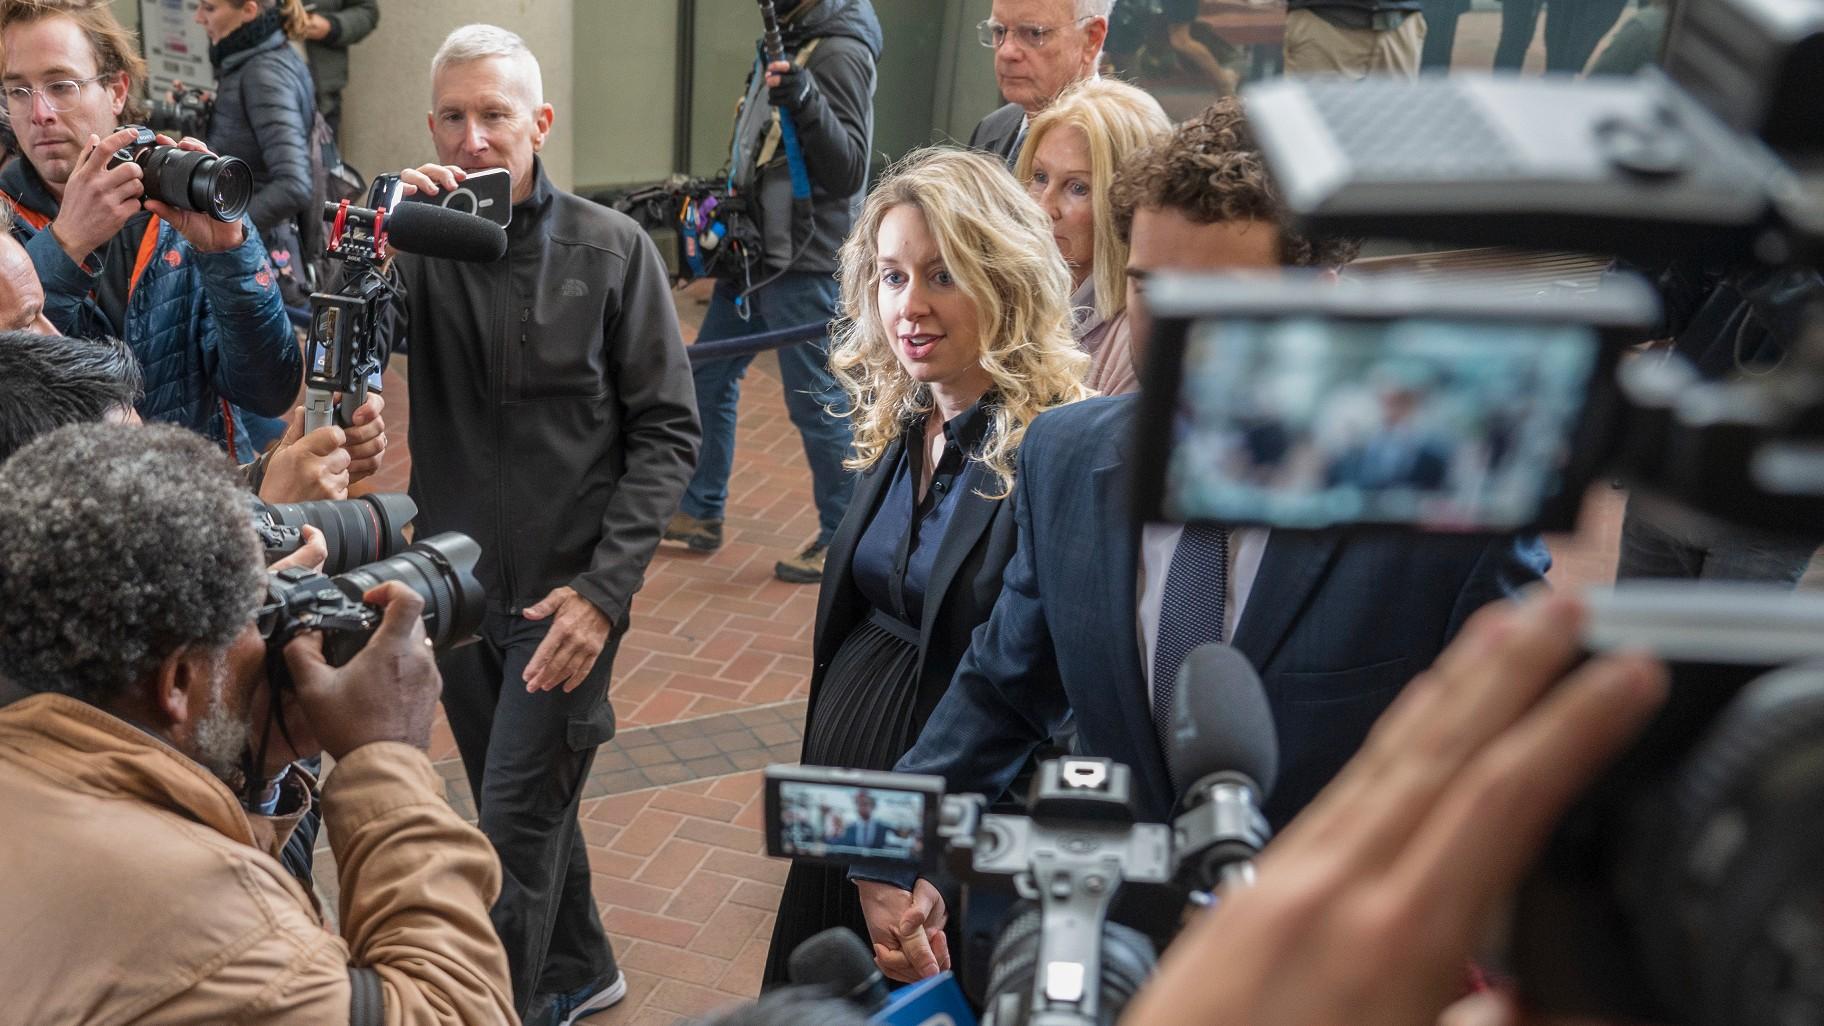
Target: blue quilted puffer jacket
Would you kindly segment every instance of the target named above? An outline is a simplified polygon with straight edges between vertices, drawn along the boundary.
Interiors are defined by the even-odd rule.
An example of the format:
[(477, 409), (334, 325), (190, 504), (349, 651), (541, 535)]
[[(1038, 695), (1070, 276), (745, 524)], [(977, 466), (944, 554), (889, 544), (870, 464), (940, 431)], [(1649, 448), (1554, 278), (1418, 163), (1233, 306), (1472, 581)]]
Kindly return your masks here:
[[(288, 413), (302, 381), (302, 358), (257, 230), (244, 219), (246, 239), (239, 248), (219, 253), (198, 253), (168, 224), (160, 221), (154, 248), (127, 301), (124, 338), (141, 362), (146, 392), (137, 408), (142, 418), (179, 424), (218, 441), (240, 463), (258, 455), (236, 406), (269, 417)], [(15, 208), (14, 234), (26, 247), (46, 293), (44, 313), (58, 330), (75, 337), (104, 337), (115, 332), (92, 295), (104, 252), (116, 259), (134, 259), (144, 235), (102, 248), (81, 267), (70, 260), (50, 231), (33, 227), (56, 214), (54, 202), (22, 158), (0, 172), (0, 190)]]

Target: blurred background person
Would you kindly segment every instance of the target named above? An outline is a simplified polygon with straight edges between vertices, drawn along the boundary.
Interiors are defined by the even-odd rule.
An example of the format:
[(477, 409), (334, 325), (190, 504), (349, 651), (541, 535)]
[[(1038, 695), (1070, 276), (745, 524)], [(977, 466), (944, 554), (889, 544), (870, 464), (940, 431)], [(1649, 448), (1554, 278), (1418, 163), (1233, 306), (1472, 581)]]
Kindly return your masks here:
[(1448, 71), (1452, 60), (1458, 23), (1461, 16), (1470, 10), (1471, 0), (1423, 0), (1422, 9), (1426, 25), (1426, 31), (1421, 52), (1420, 71)]
[(1116, 172), (1128, 156), (1168, 133), (1172, 125), (1157, 101), (1140, 89), (1119, 81), (1097, 78), (1076, 85), (1035, 118), (1015, 166), (1015, 174), (1052, 221), (1052, 234), (1071, 275), (1073, 334), (1092, 361), (1084, 383), (1102, 395), (1137, 390), (1138, 381), (1130, 350), (1130, 333), (1126, 316), (1128, 247), (1116, 226), (1109, 193)]
[(199, 0), (195, 16), (210, 40), (209, 56), (216, 75), (216, 100), (205, 140), (213, 151), (245, 160), (252, 172), (254, 188), (248, 214), (264, 241), (288, 305), (306, 306), (310, 288), (305, 278), (300, 219), (319, 216), (311, 170), (311, 131), (316, 112), (310, 71), (288, 40), (302, 38), (308, 16), (298, 0)]
[[(1069, 277), (1044, 215), (993, 157), (945, 148), (913, 155), (874, 189), (842, 253), (843, 320), (831, 367), (854, 403), (856, 490), (832, 544), (819, 599), (803, 763), (885, 771), (908, 750), (946, 689), (974, 631), (993, 607), (1016, 537), (1011, 503), (1013, 463), (1027, 426), (1041, 411), (1086, 397), (1080, 378), (1087, 364), (1069, 332)], [(867, 939), (857, 893), (841, 868), (794, 864), (785, 883), (764, 977), (768, 987), (787, 981), (786, 960), (799, 943), (826, 928), (845, 924)]]
[(316, 0), (307, 9), (309, 13), (303, 34), (310, 73), (314, 82), (317, 108), (339, 140), (341, 133), (342, 94), (348, 79), (348, 49), (363, 40), (377, 27), (380, 17), (378, 0)]
[(1541, 5), (1545, 6), (1545, 71), (1550, 72), (1581, 73), (1600, 42), (1616, 24), (1627, 4), (1626, 0), (1502, 0), (1501, 29), (1493, 65), (1495, 70), (1521, 70), (1535, 34)]
[(1011, 169), (1024, 143), (1031, 119), (1073, 84), (1096, 76), (1109, 26), (1109, 16), (1115, 0), (993, 0), (990, 17), (977, 25), (980, 44), (993, 50), (995, 78), (1005, 105), (984, 117), (971, 132), (968, 147), (1001, 157)]
[(1288, 0), (1284, 44), (1284, 70), (1287, 75), (1335, 75), (1359, 80), (1372, 74), (1411, 78), (1417, 76), (1427, 29), (1422, 0)]
[[(766, 257), (761, 282), (718, 281), (696, 341), (707, 342), (828, 322), (838, 314), (837, 253), (865, 196), (874, 128), (874, 98), (883, 34), (870, 0), (810, 0), (796, 4), (780, 19), (785, 61), (773, 62), (765, 75), (751, 75), (735, 121), (735, 152), (742, 155), (731, 179), (757, 201)], [(818, 516), (818, 534), (802, 550), (775, 563), (775, 577), (788, 583), (813, 584), (821, 580), (826, 551), (843, 516), (853, 477), (843, 469), (851, 447), (848, 426), (835, 411), (843, 395), (830, 370), (827, 335), (775, 351), (788, 414), (800, 437)], [(754, 357), (750, 354), (696, 361), (691, 365), (704, 440), (696, 469), (664, 536), (701, 553), (721, 547), (733, 462), (741, 381)], [(780, 111), (793, 118), (811, 188), (809, 223), (796, 225), (790, 167), (782, 145)]]

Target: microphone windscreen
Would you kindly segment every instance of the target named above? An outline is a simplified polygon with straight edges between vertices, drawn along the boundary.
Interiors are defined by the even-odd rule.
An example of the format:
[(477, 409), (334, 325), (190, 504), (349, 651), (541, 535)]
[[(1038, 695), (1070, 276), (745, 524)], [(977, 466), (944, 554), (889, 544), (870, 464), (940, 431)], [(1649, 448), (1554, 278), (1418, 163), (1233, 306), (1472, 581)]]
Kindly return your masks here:
[(433, 203), (417, 202), (402, 202), (394, 205), (388, 212), (384, 223), (389, 245), (396, 250), (428, 257), (469, 262), (492, 262), (501, 259), (508, 249), (505, 228), (483, 218)]
[(1184, 788), (1213, 773), (1227, 771), (1243, 773), (1259, 786), (1262, 800), (1271, 793), (1277, 774), (1278, 751), (1274, 720), (1260, 677), (1244, 655), (1232, 647), (1211, 642), (1193, 649), (1180, 664), (1173, 701), (1173, 734), (1167, 757), (1175, 780)]
[(792, 984), (820, 987), (834, 996), (851, 999), (871, 1010), (888, 997), (886, 987), (869, 947), (848, 927), (832, 927), (814, 935), (801, 943), (789, 956), (787, 970)]

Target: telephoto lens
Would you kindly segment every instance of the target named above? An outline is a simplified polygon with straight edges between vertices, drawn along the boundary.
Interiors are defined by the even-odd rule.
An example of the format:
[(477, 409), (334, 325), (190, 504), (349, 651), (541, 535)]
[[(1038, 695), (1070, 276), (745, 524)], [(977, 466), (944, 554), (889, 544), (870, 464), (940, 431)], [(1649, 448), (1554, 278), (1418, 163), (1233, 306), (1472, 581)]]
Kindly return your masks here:
[[(482, 551), (472, 538), (456, 532), (446, 532), (416, 543), (394, 556), (359, 567), (334, 578), (345, 593), (355, 599), (386, 582), (395, 580), (406, 585), (425, 599), (423, 619), (428, 639), (435, 650), (442, 651), (475, 635), (481, 622), (486, 594), (473, 573)], [(346, 660), (337, 658), (337, 637), (326, 638), (326, 653), (333, 664)], [(349, 658), (366, 642), (362, 636), (346, 651)]]
[[(365, 645), (384, 618), (382, 609), (364, 602), (365, 594), (389, 580), (404, 583), (424, 600), (422, 619), (430, 645), (439, 653), (471, 639), (480, 625), (486, 594), (474, 574), (481, 547), (466, 535), (449, 532), (419, 542), (397, 554), (332, 577), (295, 567), (267, 575), (267, 601), (259, 613), (259, 629), (273, 655), (301, 633), (315, 631), (322, 633), (325, 660), (338, 667), (353, 658)], [(282, 659), (271, 669), (277, 686), (290, 686)]]
[(393, 555), (407, 547), (403, 531), (416, 515), (417, 509), (412, 499), (403, 493), (378, 493), (345, 500), (323, 500), (283, 504), (255, 503), (255, 521), (295, 528), (307, 525), (316, 527), (324, 535), (329, 554), (322, 569), (329, 574), (339, 574)]
[(138, 134), (133, 142), (117, 151), (110, 167), (125, 162), (137, 163), (141, 167), (145, 198), (163, 202), (175, 208), (200, 212), (222, 222), (238, 221), (247, 210), (253, 194), (253, 181), (250, 167), (241, 159), (159, 144), (154, 130), (141, 126), (123, 126), (136, 129)]
[(239, 158), (164, 146), (156, 146), (138, 152), (134, 158), (143, 168), (146, 196), (166, 203), (174, 208), (202, 212), (219, 221), (228, 222), (239, 220), (249, 207), (254, 184), (249, 166)]

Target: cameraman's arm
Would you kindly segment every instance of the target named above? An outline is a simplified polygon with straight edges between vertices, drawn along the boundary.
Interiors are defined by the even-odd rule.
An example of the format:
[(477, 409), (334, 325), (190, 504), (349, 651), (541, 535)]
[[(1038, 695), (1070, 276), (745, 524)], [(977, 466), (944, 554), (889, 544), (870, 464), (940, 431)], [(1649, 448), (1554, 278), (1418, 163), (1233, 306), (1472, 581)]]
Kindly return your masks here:
[(340, 11), (316, 14), (329, 24), (327, 34), (321, 39), (313, 40), (314, 44), (340, 48), (346, 48), (359, 42), (374, 30), (380, 18), (378, 0), (355, 0)]
[(811, 80), (803, 93), (804, 101), (793, 113), (808, 172), (817, 186), (836, 197), (846, 197), (860, 190), (867, 181), (876, 67), (864, 44), (843, 36), (826, 39), (812, 54), (806, 68)]
[(314, 962), (340, 961), (344, 982), (348, 965), (372, 967), (382, 978), (388, 1022), (508, 1022), (514, 1018), (506, 958), (487, 913), (499, 891), (499, 865), (488, 840), (454, 812), (445, 800), (442, 782), (425, 753), (440, 684), (422, 626), (422, 599), (396, 582), (368, 593), (367, 600), (385, 602), (385, 621), (360, 654), (339, 670), (327, 666), (314, 635), (292, 643), (284, 652), (314, 736), (337, 762), (322, 789), (322, 808), (340, 880), (339, 920), (347, 948), (329, 944)]
[(36, 233), (25, 245), (44, 293), (43, 313), (55, 328), (67, 334), (78, 333), (92, 291), (99, 273), (99, 264), (91, 259), (87, 267), (72, 260), (49, 229)]
[(253, 225), (244, 221), (245, 237), (239, 246), (219, 252), (208, 252), (192, 247), (191, 254), (201, 268), (207, 307), (202, 324), (202, 346), (210, 365), (212, 381), (219, 395), (238, 406), (264, 416), (284, 417), (298, 393), (303, 373), (302, 357), (261, 239)]
[(250, 128), (270, 176), (266, 184), (255, 188), (247, 213), (254, 224), (266, 230), (300, 216), (320, 216), (319, 212), (310, 209), (313, 195), (309, 157), (310, 111), (292, 86), (290, 73), (277, 62), (264, 61), (251, 64), (244, 93), (248, 100), (247, 113)]
[(649, 237), (629, 225), (624, 274), (616, 292), (619, 307), (611, 306), (603, 333), (608, 375), (619, 391), (623, 469), (604, 512), (601, 535), (588, 570), (573, 581), (571, 586), (617, 626), (626, 624), (630, 600), (642, 582), (666, 521), (676, 510), (693, 469), (701, 436), (690, 364), (679, 331), (665, 266)]

